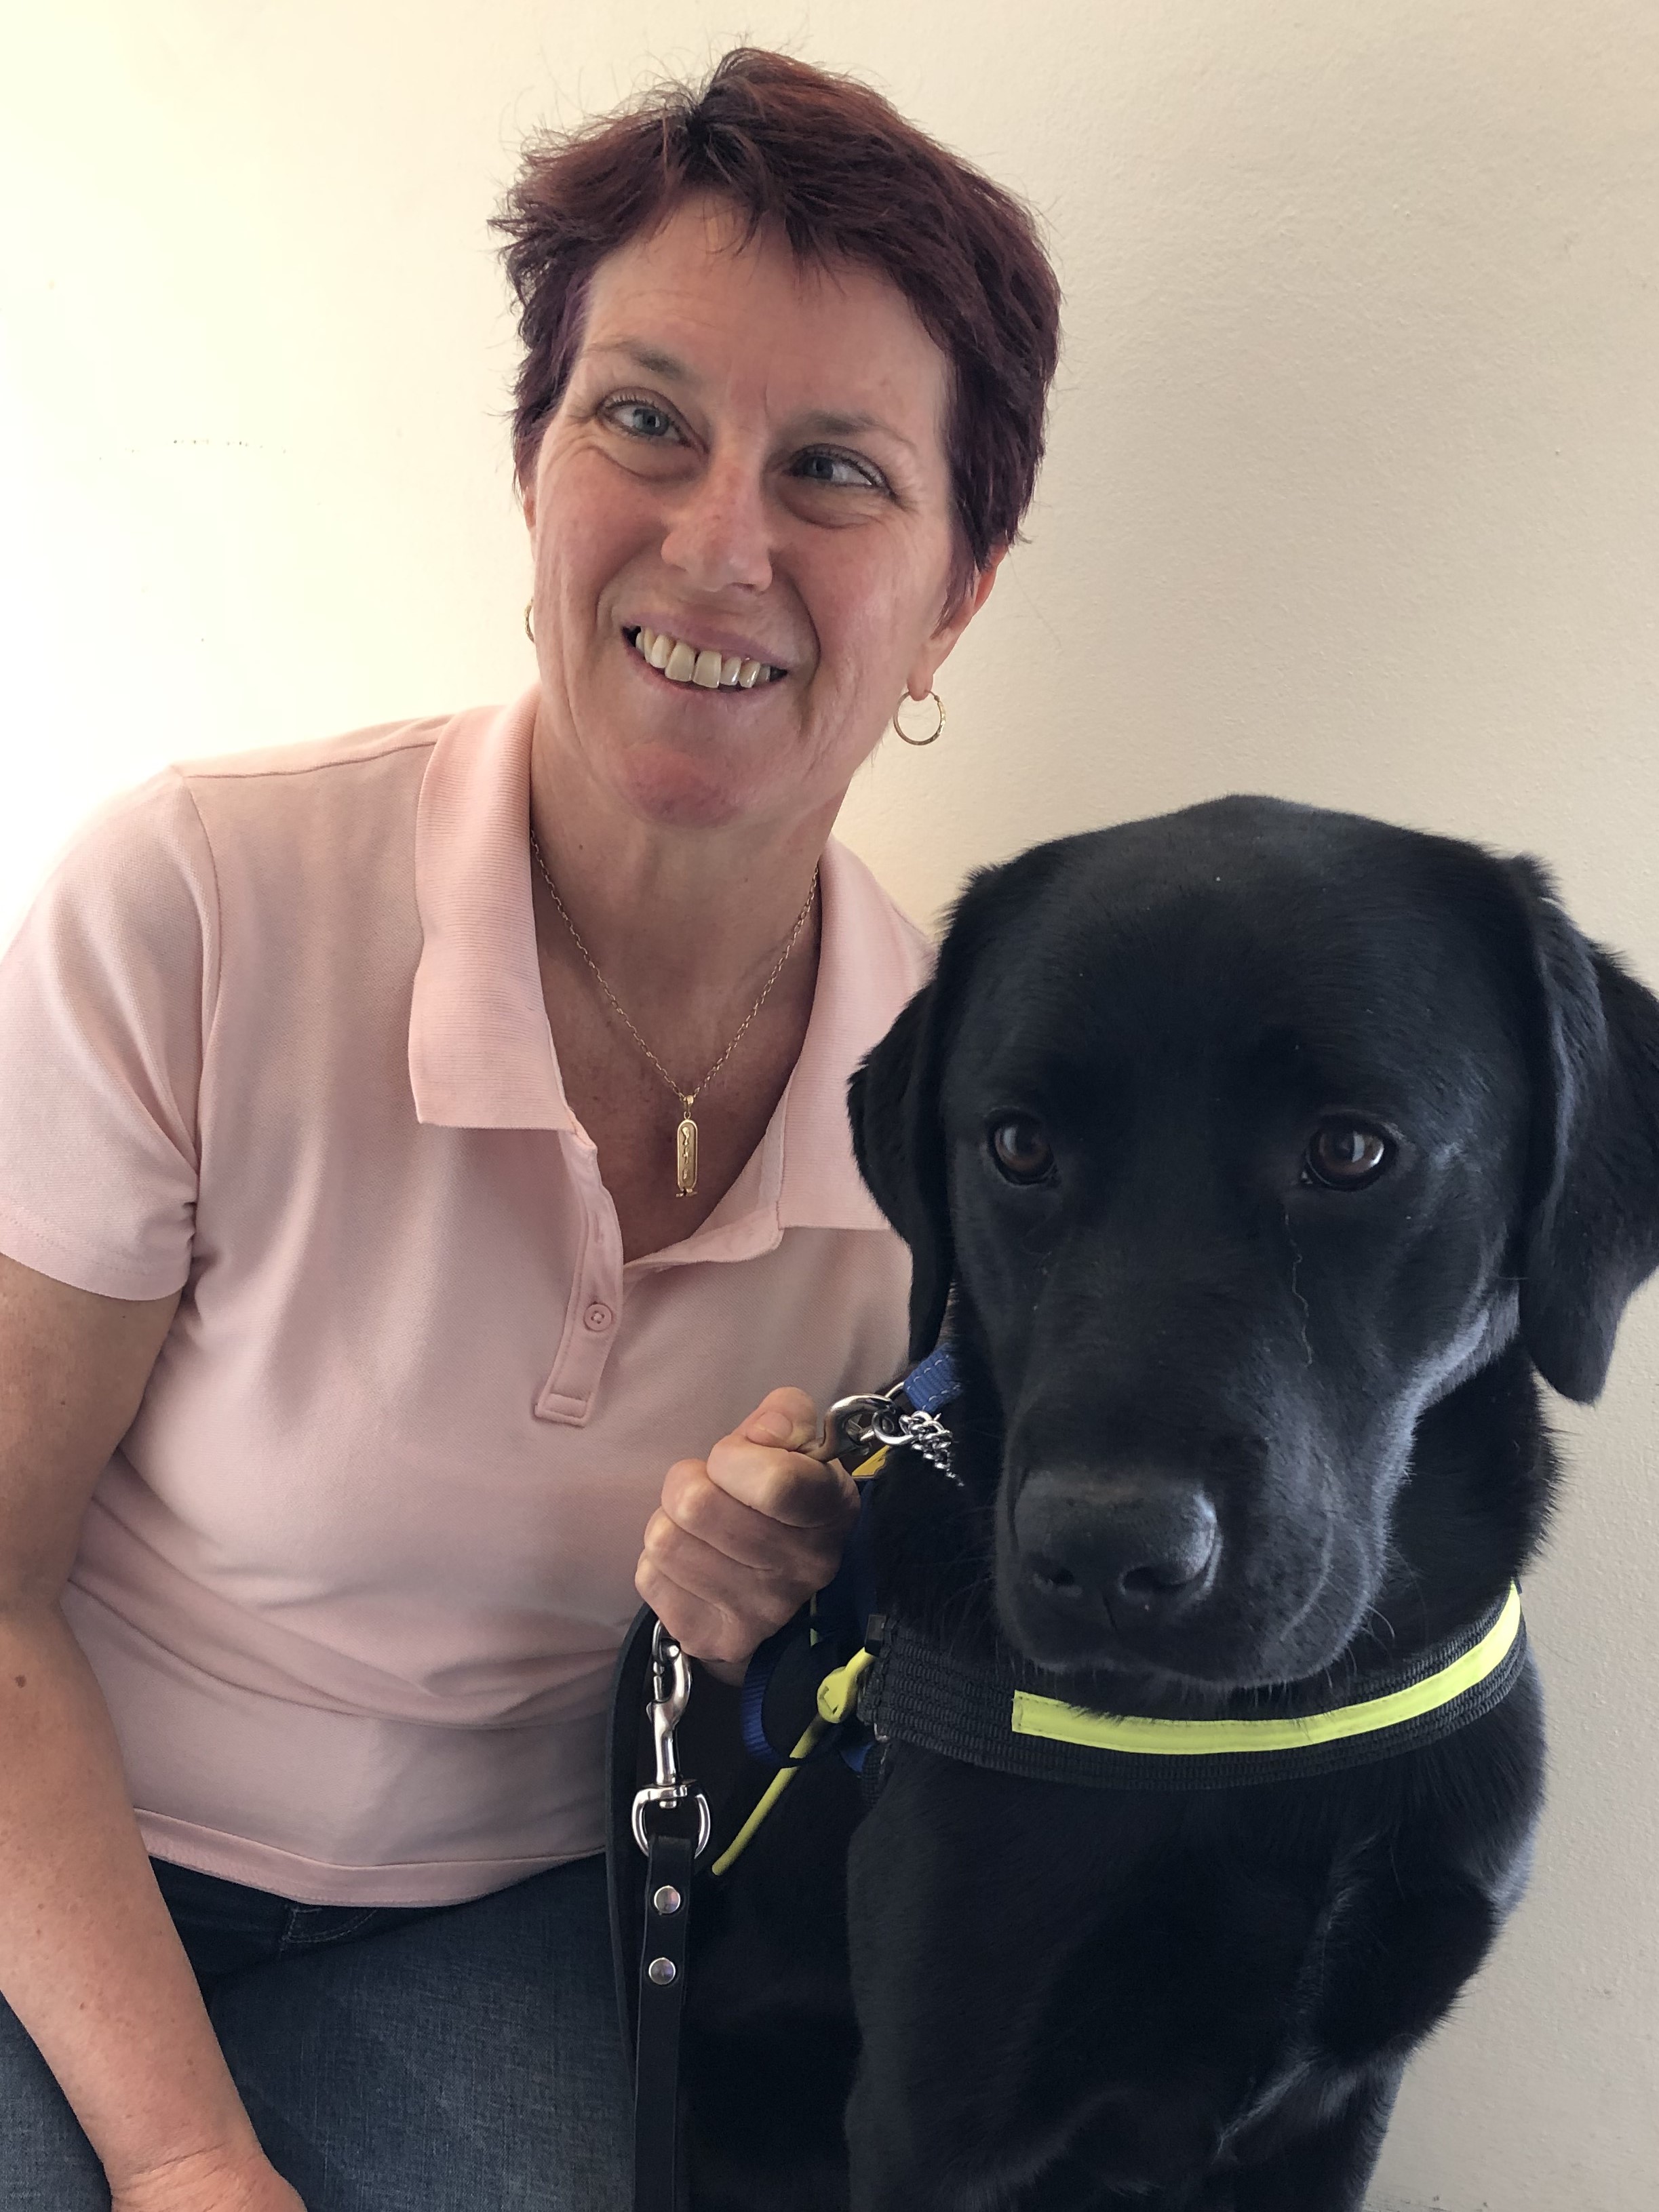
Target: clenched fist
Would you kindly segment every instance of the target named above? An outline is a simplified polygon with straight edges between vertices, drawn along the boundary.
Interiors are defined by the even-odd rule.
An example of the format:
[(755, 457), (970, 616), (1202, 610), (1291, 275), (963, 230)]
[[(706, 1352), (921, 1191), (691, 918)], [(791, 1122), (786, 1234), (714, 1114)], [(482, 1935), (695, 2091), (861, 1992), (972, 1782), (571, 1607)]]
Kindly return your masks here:
[(636, 1590), (685, 1650), (726, 1681), (739, 1681), (751, 1652), (834, 1577), (858, 1512), (858, 1488), (842, 1471), (803, 1455), (818, 1431), (815, 1409), (804, 1391), (785, 1387), (771, 1392), (754, 1413), (712, 1448), (707, 1460), (681, 1460), (669, 1468), (661, 1504), (647, 1522), (635, 1579)]

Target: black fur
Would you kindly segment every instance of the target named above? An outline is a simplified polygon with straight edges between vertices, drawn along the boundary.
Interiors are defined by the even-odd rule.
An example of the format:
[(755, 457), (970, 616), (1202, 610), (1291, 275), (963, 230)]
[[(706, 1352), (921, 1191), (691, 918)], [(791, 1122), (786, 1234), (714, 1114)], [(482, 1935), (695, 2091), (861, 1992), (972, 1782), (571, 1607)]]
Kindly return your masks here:
[[(1625, 1302), (1659, 1261), (1659, 1004), (1566, 921), (1540, 869), (1453, 842), (1267, 800), (1234, 799), (1042, 848), (971, 884), (925, 989), (854, 1079), (851, 1106), (860, 1167), (913, 1254), (912, 1354), (930, 1349), (949, 1302), (966, 1387), (953, 1416), (960, 1490), (908, 1458), (884, 1479), (877, 1542), (882, 1598), (964, 1651), (1016, 1647), (1070, 1700), (1103, 1711), (1197, 1717), (1272, 1711), (1274, 1690), (1394, 1664), (1475, 1618), (1527, 1565), (1546, 1522), (1555, 1473), (1534, 1375), (1581, 1401), (1600, 1392)], [(804, 1773), (710, 1929), (693, 2069), (694, 2197), (702, 2212), (793, 2207), (901, 2212), (1358, 2212), (1404, 2062), (1474, 1971), (1522, 1886), (1542, 1776), (1539, 1698), (1530, 1671), (1504, 1705), (1445, 1743), (1335, 1775), (1212, 1791), (1104, 1791), (1011, 1780), (893, 1745), (862, 1824), (842, 1770)], [(1382, 1132), (1394, 1153), (1364, 1187), (1328, 1188), (1306, 1167), (1314, 1134), (1328, 1121)], [(991, 1133), (1021, 1115), (1052, 1147), (1050, 1179), (1011, 1182), (993, 1158)], [(846, 2123), (851, 2175), (841, 2169), (833, 2119), (860, 2045)], [(764, 2119), (744, 2118), (744, 2076), (761, 2081)], [(791, 1880), (805, 1838), (821, 1880)]]

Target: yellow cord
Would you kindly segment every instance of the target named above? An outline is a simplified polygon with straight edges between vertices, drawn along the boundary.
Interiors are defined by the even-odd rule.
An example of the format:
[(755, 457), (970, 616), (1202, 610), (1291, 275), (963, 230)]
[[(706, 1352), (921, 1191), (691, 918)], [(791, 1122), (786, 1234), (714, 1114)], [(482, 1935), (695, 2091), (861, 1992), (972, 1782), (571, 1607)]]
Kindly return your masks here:
[[(738, 1859), (799, 1770), (797, 1763), (781, 1766), (725, 1852), (714, 1863), (710, 1872), (716, 1877), (722, 1876)], [(792, 1761), (799, 1762), (807, 1755), (824, 1733), (826, 1723), (816, 1718), (799, 1739), (791, 1755)]]
[(714, 1863), (710, 1871), (716, 1877), (722, 1876), (738, 1858), (799, 1769), (799, 1763), (806, 1758), (831, 1725), (843, 1717), (853, 1704), (858, 1680), (875, 1656), (865, 1648), (843, 1667), (831, 1671), (819, 1686), (817, 1698), (819, 1712), (799, 1738), (790, 1756), (791, 1763), (780, 1769), (726, 1850)]
[[(821, 1717), (811, 1723), (790, 1754), (791, 1763), (780, 1769), (726, 1850), (714, 1863), (710, 1871), (716, 1877), (723, 1875), (741, 1855), (799, 1770), (799, 1765), (821, 1741), (828, 1725), (842, 1717), (851, 1701), (850, 1693), (873, 1654), (861, 1650), (846, 1667), (832, 1671), (818, 1686), (817, 1702)], [(854, 1470), (853, 1480), (860, 1484), (882, 1472), (889, 1450), (884, 1446)], [(809, 1641), (815, 1645), (819, 1639), (815, 1626), (809, 1632)], [(826, 1704), (826, 1698), (835, 1704), (831, 1711)]]

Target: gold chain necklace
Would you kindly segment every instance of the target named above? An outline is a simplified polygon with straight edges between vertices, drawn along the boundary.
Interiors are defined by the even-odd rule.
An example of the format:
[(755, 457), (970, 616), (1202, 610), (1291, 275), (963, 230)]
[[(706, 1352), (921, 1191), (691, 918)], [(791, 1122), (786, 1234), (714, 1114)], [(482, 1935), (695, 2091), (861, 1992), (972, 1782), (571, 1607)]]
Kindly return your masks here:
[(762, 1009), (787, 963), (809, 920), (820, 885), (816, 865), (807, 896), (764, 986), (727, 1045), (693, 1089), (684, 1090), (654, 1054), (611, 989), (568, 913), (532, 831), (530, 840), (533, 856), (556, 908), (576, 947), (594, 977), (602, 995), (646, 1057), (681, 1103), (682, 1117), (676, 1133), (677, 1197), (695, 1195), (698, 1173), (698, 1128), (691, 1112), (697, 1098), (724, 1067)]

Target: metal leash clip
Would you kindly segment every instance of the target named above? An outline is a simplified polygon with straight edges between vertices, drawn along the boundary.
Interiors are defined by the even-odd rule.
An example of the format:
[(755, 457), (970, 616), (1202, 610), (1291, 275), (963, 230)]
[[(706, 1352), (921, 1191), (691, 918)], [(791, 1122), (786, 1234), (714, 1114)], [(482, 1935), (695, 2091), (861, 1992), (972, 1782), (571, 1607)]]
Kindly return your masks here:
[(951, 1463), (951, 1440), (948, 1430), (932, 1411), (910, 1408), (901, 1404), (902, 1385), (885, 1395), (861, 1395), (845, 1398), (832, 1405), (824, 1419), (823, 1434), (808, 1449), (811, 1455), (827, 1461), (849, 1453), (856, 1459), (866, 1457), (875, 1447), (915, 1449), (951, 1482), (960, 1482)]
[(689, 1704), (691, 1680), (690, 1660), (659, 1620), (653, 1627), (651, 1659), (652, 1693), (647, 1704), (653, 1731), (655, 1777), (653, 1783), (641, 1789), (634, 1797), (631, 1813), (632, 1832), (639, 1850), (648, 1856), (651, 1846), (646, 1826), (647, 1813), (695, 1803), (697, 1820), (696, 1856), (701, 1857), (710, 1840), (713, 1822), (707, 1798), (678, 1770), (675, 1733)]

